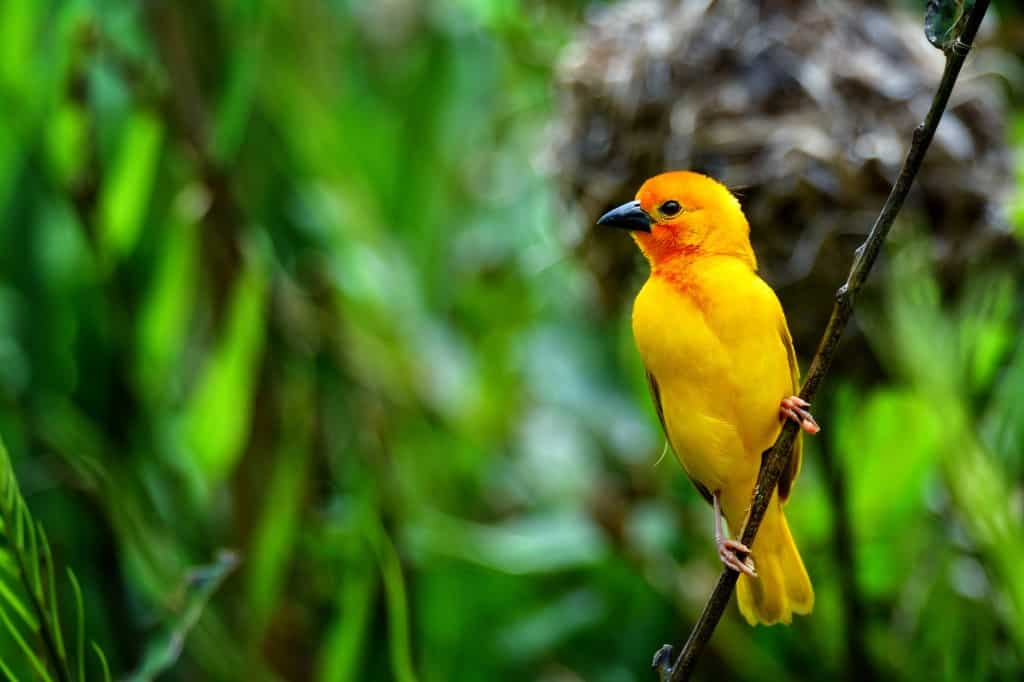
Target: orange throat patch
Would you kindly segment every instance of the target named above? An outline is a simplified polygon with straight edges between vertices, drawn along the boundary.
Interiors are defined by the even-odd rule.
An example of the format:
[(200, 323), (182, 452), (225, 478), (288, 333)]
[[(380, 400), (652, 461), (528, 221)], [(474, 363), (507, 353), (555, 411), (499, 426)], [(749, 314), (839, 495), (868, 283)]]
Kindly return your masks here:
[(702, 287), (691, 269), (692, 259), (684, 256), (664, 264), (652, 266), (651, 276), (669, 283), (674, 290), (684, 297), (692, 301), (701, 311), (706, 312), (709, 301), (709, 297)]

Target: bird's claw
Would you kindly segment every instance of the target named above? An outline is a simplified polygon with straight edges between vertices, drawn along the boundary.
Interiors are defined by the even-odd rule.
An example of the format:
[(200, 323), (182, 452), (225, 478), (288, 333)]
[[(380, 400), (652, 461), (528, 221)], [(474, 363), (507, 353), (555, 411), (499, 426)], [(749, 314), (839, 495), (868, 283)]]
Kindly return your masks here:
[(810, 408), (810, 404), (797, 396), (791, 396), (782, 400), (780, 407), (780, 418), (785, 419), (790, 419), (797, 423), (803, 431), (812, 435), (816, 434), (821, 430), (813, 416), (806, 408)]
[(758, 578), (752, 559), (748, 558), (741, 562), (737, 556), (736, 552), (750, 553), (750, 549), (745, 545), (737, 540), (727, 539), (716, 539), (716, 543), (719, 557), (724, 565), (738, 572), (754, 578)]

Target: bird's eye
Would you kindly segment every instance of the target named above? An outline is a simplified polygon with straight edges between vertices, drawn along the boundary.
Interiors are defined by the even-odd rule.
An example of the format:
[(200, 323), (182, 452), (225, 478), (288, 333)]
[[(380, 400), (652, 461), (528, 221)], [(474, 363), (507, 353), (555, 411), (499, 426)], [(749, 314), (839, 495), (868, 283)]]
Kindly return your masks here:
[(673, 200), (665, 201), (659, 208), (659, 211), (666, 216), (674, 216), (682, 209), (679, 203)]

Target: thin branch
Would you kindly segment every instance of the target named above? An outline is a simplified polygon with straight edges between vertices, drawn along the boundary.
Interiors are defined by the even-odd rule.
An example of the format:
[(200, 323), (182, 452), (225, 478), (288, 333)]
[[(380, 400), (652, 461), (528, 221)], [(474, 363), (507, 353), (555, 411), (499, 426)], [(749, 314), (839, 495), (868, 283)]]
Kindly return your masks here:
[[(839, 342), (853, 311), (854, 302), (874, 263), (917, 174), (947, 104), (951, 92), (989, 4), (989, 0), (977, 0), (961, 34), (946, 51), (945, 69), (924, 122), (915, 129), (910, 148), (894, 185), (865, 242), (856, 250), (854, 261), (846, 281), (837, 292), (835, 305), (801, 390), (800, 396), (809, 402), (813, 400), (833, 361)], [(698, 658), (709, 640), (730, 599), (739, 574), (727, 567), (722, 573), (698, 621), (678, 657), (672, 665), (673, 648), (666, 644), (655, 655), (653, 665), (663, 682), (682, 682), (690, 678)], [(798, 428), (794, 422), (787, 420), (772, 448), (762, 455), (762, 463), (750, 510), (739, 541), (751, 547), (782, 472), (786, 469)]]

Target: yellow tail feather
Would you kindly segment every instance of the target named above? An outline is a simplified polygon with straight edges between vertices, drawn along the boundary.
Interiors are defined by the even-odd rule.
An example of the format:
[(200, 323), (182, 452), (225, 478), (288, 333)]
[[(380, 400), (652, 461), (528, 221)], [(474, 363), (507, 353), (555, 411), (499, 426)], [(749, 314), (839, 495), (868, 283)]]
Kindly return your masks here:
[(792, 614), (807, 614), (812, 611), (814, 603), (813, 588), (782, 511), (776, 497), (769, 506), (752, 549), (752, 556), (759, 578), (740, 576), (737, 585), (737, 599), (740, 612), (751, 625), (761, 624), (791, 623)]

